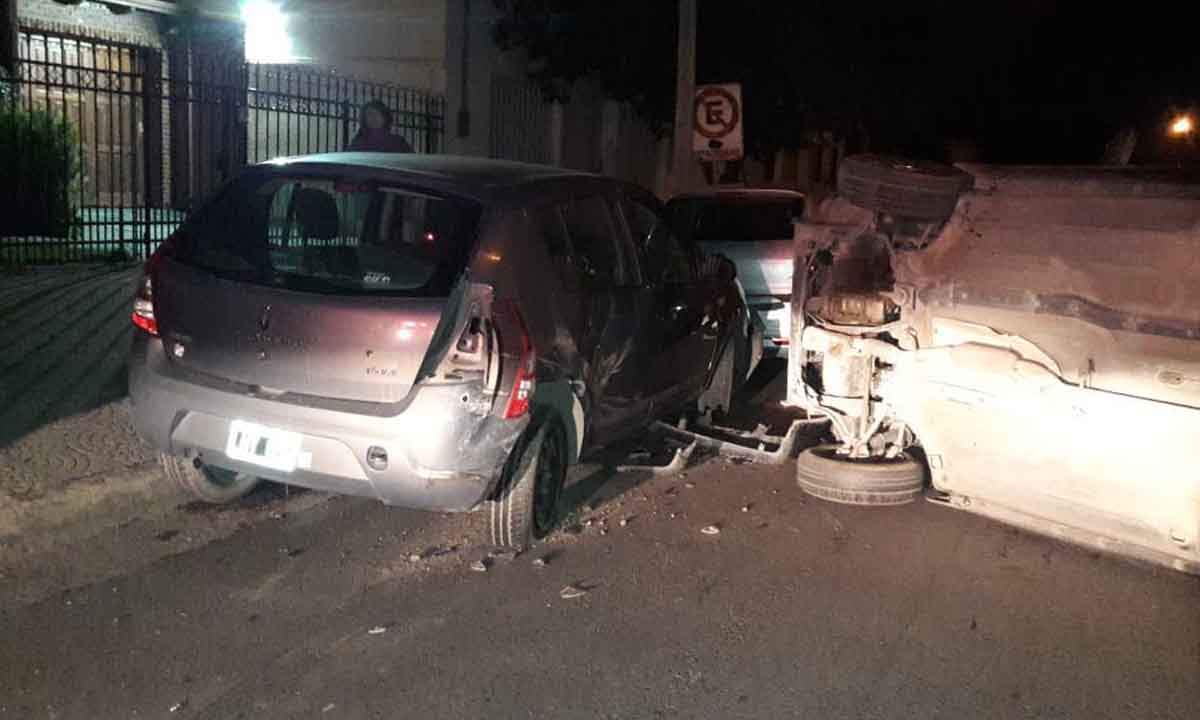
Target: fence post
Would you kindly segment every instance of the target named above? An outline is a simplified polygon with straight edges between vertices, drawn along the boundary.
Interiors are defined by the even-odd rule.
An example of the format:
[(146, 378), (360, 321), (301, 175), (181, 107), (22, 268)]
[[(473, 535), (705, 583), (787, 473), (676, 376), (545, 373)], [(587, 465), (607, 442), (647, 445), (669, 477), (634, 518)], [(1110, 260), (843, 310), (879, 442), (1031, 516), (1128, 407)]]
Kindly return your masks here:
[(171, 198), (170, 207), (177, 211), (189, 209), (191, 203), (193, 174), (191, 147), (193, 127), (191, 110), (193, 103), (199, 104), (200, 100), (190, 80), (190, 40), (185, 36), (172, 38), (168, 47), (167, 90), (170, 133), (168, 137)]
[(353, 108), (350, 102), (348, 100), (343, 101), (342, 126), (342, 141), (340, 150), (346, 150), (350, 142), (350, 126), (352, 119)]
[(145, 214), (144, 243), (144, 257), (149, 257), (152, 251), (153, 209), (162, 207), (163, 191), (162, 73), (162, 54), (157, 50), (143, 49), (140, 53), (143, 62), (142, 75), (142, 104), (143, 126), (142, 144), (144, 168), (143, 207)]
[(425, 109), (423, 120), (426, 126), (425, 139), (425, 152), (431, 154), (435, 154), (439, 153), (437, 130), (434, 118), (435, 108), (437, 108), (437, 99), (427, 99), (423, 104)]

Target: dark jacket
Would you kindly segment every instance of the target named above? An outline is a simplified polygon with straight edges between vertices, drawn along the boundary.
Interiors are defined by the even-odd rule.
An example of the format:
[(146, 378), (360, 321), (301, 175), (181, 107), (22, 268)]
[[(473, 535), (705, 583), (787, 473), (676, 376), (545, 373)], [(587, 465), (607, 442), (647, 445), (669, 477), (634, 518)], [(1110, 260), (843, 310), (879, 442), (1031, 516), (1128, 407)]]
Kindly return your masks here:
[[(392, 115), (390, 109), (380, 101), (371, 101), (363, 106), (360, 115), (360, 128), (345, 150), (350, 151), (412, 153), (413, 149), (411, 145), (404, 137), (391, 133)], [(384, 118), (384, 127), (373, 129), (367, 127), (366, 116), (370, 109), (378, 110)]]

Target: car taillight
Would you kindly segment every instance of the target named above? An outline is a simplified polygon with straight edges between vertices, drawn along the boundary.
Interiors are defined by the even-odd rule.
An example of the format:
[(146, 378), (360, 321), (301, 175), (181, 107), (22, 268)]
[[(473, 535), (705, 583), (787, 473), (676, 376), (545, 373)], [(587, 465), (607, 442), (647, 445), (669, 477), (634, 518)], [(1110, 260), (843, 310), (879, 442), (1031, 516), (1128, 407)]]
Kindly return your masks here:
[(153, 296), (153, 278), (163, 255), (171, 241), (167, 239), (158, 247), (145, 264), (144, 269), (133, 304), (132, 321), (135, 326), (155, 337), (159, 334), (154, 311)]
[(153, 285), (151, 275), (147, 273), (142, 278), (133, 304), (132, 321), (135, 326), (155, 337), (159, 334), (153, 306)]
[(505, 420), (518, 418), (528, 413), (532, 397), (535, 389), (536, 355), (527, 328), (521, 315), (514, 305), (510, 306), (520, 332), (521, 351), (512, 389), (504, 416)]

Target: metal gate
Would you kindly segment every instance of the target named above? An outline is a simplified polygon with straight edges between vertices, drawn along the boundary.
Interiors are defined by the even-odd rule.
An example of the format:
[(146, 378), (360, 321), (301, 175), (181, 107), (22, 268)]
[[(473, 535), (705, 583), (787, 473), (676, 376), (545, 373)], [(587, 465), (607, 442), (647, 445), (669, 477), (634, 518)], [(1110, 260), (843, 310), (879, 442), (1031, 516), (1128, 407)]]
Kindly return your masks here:
[(550, 143), (550, 113), (549, 106), (540, 91), (525, 80), (497, 75), (493, 77), (491, 86), (490, 107), (491, 116), (489, 140), (489, 150), (492, 157), (533, 163), (548, 164), (552, 162)]
[(343, 148), (358, 128), (358, 107), (376, 98), (392, 109), (396, 130), (407, 138), (417, 152), (438, 152), (444, 132), (445, 101), (440, 95), (335, 76), (315, 68), (232, 63), (213, 52), (206, 57), (192, 50), (160, 49), (91, 38), (29, 30), (18, 34), (18, 73), (0, 92), (0, 265), (145, 257), (180, 224), (194, 205), (232, 177), (242, 166), (280, 156), (335, 151)]

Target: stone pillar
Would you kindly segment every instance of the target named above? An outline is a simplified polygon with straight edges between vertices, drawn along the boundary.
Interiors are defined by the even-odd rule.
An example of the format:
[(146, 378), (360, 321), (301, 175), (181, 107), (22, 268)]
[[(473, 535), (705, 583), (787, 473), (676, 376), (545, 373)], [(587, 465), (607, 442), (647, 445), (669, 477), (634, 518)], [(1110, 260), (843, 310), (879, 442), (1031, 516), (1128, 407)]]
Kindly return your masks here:
[(0, 69), (10, 77), (16, 75), (18, 26), (17, 11), (17, 0), (0, 0)]

